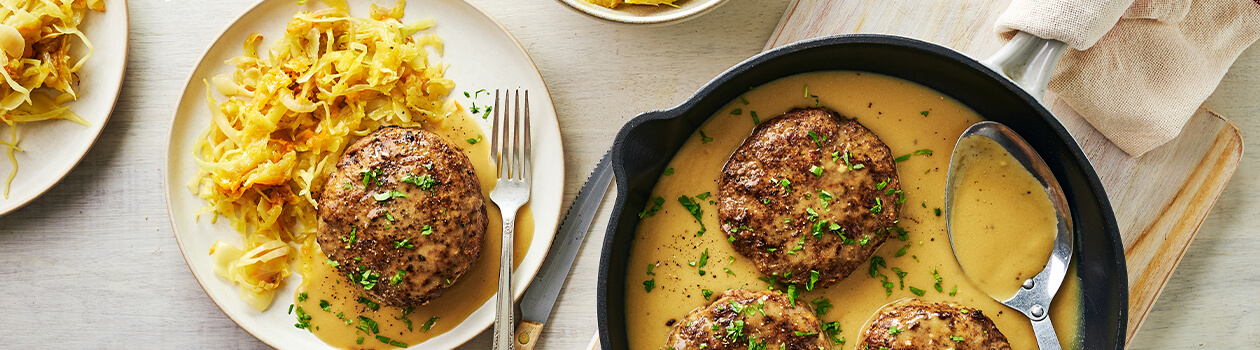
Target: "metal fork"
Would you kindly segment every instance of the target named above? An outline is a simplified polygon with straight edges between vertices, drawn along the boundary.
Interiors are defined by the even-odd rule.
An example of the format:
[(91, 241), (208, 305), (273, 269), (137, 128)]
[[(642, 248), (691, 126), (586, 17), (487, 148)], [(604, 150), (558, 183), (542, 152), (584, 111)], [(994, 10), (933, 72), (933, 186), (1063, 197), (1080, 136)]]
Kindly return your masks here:
[(489, 198), (500, 208), (503, 224), (498, 289), (496, 294), (497, 308), (494, 332), (495, 336), (495, 350), (513, 350), (512, 337), (514, 333), (513, 294), (511, 276), (514, 260), (513, 256), (515, 217), (520, 207), (529, 201), (532, 163), (528, 90), (524, 91), (524, 111), (522, 115), (521, 90), (516, 90), (511, 116), (503, 109), (508, 107), (511, 97), (511, 91), (503, 91), (503, 99), (500, 98), (500, 90), (495, 90), (494, 115), (491, 144), (491, 157), (497, 166), (498, 181)]

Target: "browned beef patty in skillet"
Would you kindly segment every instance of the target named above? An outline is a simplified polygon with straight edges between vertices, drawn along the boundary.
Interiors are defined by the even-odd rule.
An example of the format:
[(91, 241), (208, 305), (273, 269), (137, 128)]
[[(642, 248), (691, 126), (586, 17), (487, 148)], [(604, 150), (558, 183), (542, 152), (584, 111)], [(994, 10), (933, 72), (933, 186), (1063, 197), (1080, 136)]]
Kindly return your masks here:
[(480, 183), (467, 156), (437, 135), (424, 130), (395, 127), (383, 127), (352, 144), (341, 158), (329, 178), (319, 202), (318, 243), (327, 256), (338, 264), (339, 272), (350, 277), (352, 283), (359, 285), (370, 298), (389, 306), (411, 306), (422, 305), (439, 296), (477, 261), (480, 255), (488, 220)]
[(685, 350), (785, 349), (792, 350), (811, 350), (830, 349), (831, 345), (823, 333), (820, 321), (801, 299), (794, 305), (788, 296), (772, 291), (753, 291), (737, 289), (725, 292), (709, 305), (694, 309), (674, 325), (666, 344), (666, 349)]
[(718, 217), (736, 251), (752, 259), (761, 272), (783, 282), (820, 287), (828, 286), (844, 278), (865, 263), (894, 230), (899, 204), (904, 201), (891, 151), (877, 136), (856, 121), (822, 108), (800, 108), (760, 124), (727, 162), (719, 179)]
[(1011, 349), (1007, 339), (996, 327), (993, 322), (978, 309), (971, 309), (952, 303), (929, 303), (913, 299), (903, 299), (885, 306), (874, 317), (863, 331), (857, 349), (924, 350), (1007, 350)]

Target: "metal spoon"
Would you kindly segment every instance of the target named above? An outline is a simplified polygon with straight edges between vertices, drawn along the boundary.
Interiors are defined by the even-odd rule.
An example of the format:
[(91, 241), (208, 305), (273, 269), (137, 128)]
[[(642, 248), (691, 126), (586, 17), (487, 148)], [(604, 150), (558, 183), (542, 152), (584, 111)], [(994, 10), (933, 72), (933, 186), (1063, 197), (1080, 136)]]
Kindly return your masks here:
[[(996, 122), (984, 121), (973, 125), (963, 132), (959, 142), (968, 137), (985, 137), (993, 140), (1009, 153), (1040, 182), (1054, 206), (1058, 220), (1057, 231), (1049, 261), (1041, 272), (1032, 278), (1025, 281), (1013, 297), (999, 302), (1022, 313), (1031, 320), (1040, 350), (1060, 350), (1061, 346), (1048, 314), (1049, 307), (1067, 272), (1073, 251), (1073, 237), (1071, 213), (1060, 185), (1039, 155), (1019, 136), (1006, 126)], [(960, 157), (967, 157), (955, 146), (947, 176), (945, 207), (947, 231), (953, 249), (955, 232), (950, 231), (953, 205), (953, 191), (956, 187), (957, 168), (960, 164)], [(954, 253), (956, 258), (959, 252), (955, 249)]]

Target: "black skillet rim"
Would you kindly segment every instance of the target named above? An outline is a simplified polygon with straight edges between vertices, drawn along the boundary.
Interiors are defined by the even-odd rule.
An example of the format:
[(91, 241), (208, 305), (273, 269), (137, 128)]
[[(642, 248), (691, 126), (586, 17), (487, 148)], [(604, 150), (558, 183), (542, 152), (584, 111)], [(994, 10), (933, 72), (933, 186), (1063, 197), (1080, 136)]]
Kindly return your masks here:
[[(625, 159), (626, 140), (630, 132), (646, 122), (679, 118), (692, 109), (704, 98), (729, 83), (736, 77), (768, 61), (798, 52), (833, 45), (858, 44), (890, 45), (923, 51), (969, 67), (974, 71), (985, 76), (1018, 96), (1023, 102), (1037, 111), (1038, 116), (1051, 126), (1053, 134), (1062, 141), (1087, 181), (1096, 206), (1104, 209), (1099, 213), (1111, 245), (1110, 251), (1119, 253), (1115, 262), (1119, 271), (1126, 271), (1122, 243), (1115, 217), (1105, 191), (1097, 174), (1079, 146), (1059, 121), (1038, 101), (1014, 83), (972, 58), (949, 48), (915, 39), (891, 35), (875, 34), (847, 34), (800, 41), (758, 54), (730, 68), (707, 83), (679, 105), (670, 109), (645, 112), (628, 121), (618, 133), (612, 147), (612, 165), (618, 192), (603, 242), (597, 283), (597, 322), (601, 347), (606, 350), (613, 349), (608, 319), (608, 292), (607, 283), (612, 275), (624, 281), (625, 271), (610, 275), (609, 266), (620, 215), (625, 209), (630, 191)], [(1120, 295), (1118, 320), (1115, 337), (1117, 350), (1124, 350), (1127, 325), (1128, 285), (1126, 273), (1120, 273), (1115, 277), (1123, 291)], [(1079, 250), (1081, 240), (1078, 236), (1076, 244)], [(617, 344), (623, 349), (625, 344)]]

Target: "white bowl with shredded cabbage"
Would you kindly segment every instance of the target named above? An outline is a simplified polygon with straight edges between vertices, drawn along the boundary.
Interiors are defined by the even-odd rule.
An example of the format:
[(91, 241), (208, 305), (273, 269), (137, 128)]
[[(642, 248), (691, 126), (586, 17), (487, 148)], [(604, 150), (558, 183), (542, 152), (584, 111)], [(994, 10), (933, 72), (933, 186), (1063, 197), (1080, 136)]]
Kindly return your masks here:
[[(190, 76), (172, 123), (166, 159), (168, 171), (164, 176), (169, 211), (179, 246), (193, 274), (210, 297), (233, 321), (263, 342), (278, 348), (308, 349), (332, 347), (302, 327), (301, 311), (293, 312), (295, 288), (303, 280), (298, 268), (313, 243), (314, 207), (322, 183), (348, 143), (381, 125), (412, 126), (492, 102), (492, 95), (476, 91), (503, 88), (530, 90), (536, 167), (532, 201), (535, 229), (531, 244), (513, 277), (518, 299), (541, 265), (558, 223), (564, 177), (559, 128), (546, 86), (529, 57), (507, 30), (482, 10), (462, 0), (425, 0), (408, 2), (399, 7), (387, 0), (374, 12), (367, 2), (353, 2), (348, 12), (332, 9), (324, 3), (345, 4), (338, 1), (263, 0), (237, 19), (209, 48)], [(460, 322), (448, 330), (419, 343), (394, 343), (412, 348), (445, 349), (461, 345), (493, 324), (494, 309), (491, 298)], [(374, 49), (353, 42), (342, 49), (308, 43), (329, 41), (321, 38), (370, 41)], [(363, 345), (383, 346), (390, 343), (375, 334), (366, 334)], [(479, 111), (474, 118), (484, 131), (490, 124)], [(337, 85), (353, 77), (367, 83), (356, 86)], [(331, 312), (308, 310), (313, 317), (333, 317)], [(360, 29), (345, 29), (334, 23), (352, 23)], [(367, 101), (357, 107), (349, 107), (349, 99)], [(319, 95), (341, 96), (324, 100)]]
[(571, 9), (598, 19), (619, 23), (647, 25), (659, 25), (680, 23), (700, 16), (727, 2), (729, 0), (557, 0)]
[(0, 72), (0, 159), (0, 216), (9, 213), (36, 199), (63, 179), (86, 154), (102, 131), (117, 99), (125, 69), (128, 38), (128, 18), (125, 0), (5, 0), (0, 7), (0, 63), (6, 67)]

